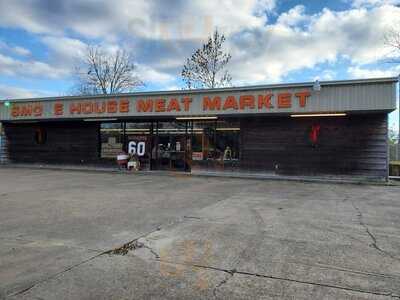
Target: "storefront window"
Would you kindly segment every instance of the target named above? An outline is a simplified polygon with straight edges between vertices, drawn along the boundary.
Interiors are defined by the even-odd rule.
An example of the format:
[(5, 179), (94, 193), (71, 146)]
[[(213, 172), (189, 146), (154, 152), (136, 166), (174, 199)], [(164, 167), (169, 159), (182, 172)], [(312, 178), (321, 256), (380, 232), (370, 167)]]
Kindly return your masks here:
[(233, 171), (239, 169), (240, 155), (240, 125), (239, 121), (233, 120), (217, 120), (213, 121), (194, 122), (192, 132), (192, 171), (200, 170), (201, 171)]
[(115, 160), (117, 156), (123, 149), (123, 143), (124, 139), (123, 132), (123, 125), (122, 121), (117, 123), (101, 123), (100, 133), (101, 139), (101, 159), (111, 159)]
[(187, 141), (189, 137), (187, 129), (187, 122), (182, 122), (170, 121), (168, 122), (157, 122), (157, 127), (155, 131), (156, 136), (156, 140), (152, 155), (155, 168), (163, 170), (186, 170), (189, 166), (188, 161)]
[(239, 169), (240, 157), (240, 122), (235, 119), (196, 121), (171, 121), (102, 123), (100, 131), (101, 135), (101, 160), (116, 163), (117, 155), (124, 151), (130, 154), (132, 158), (139, 161), (141, 170), (156, 169), (160, 170), (201, 171), (235, 171)]
[(151, 122), (143, 122), (139, 123), (127, 122), (125, 131), (126, 133), (126, 148), (128, 153), (138, 159), (140, 163), (140, 170), (149, 170), (150, 168), (151, 151), (152, 145), (152, 126)]

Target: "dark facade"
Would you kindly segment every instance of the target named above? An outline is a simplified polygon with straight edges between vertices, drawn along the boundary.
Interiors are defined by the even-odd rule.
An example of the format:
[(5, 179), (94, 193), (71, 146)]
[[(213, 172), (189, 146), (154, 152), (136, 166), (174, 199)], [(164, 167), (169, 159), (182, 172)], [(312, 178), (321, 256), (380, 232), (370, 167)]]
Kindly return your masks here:
[[(353, 175), (385, 178), (387, 174), (387, 114), (369, 114), (344, 117), (301, 118), (279, 117), (265, 118), (259, 117), (236, 120), (241, 128), (236, 130), (237, 144), (230, 139), (219, 148), (220, 156), (215, 158), (211, 155), (200, 160), (193, 160), (193, 152), (192, 145), (184, 145), (183, 137), (181, 148), (188, 149), (181, 167), (172, 166), (166, 169), (177, 169), (209, 171), (254, 172), (288, 175)], [(5, 140), (8, 146), (9, 158), (10, 162), (27, 163), (85, 164), (105, 165), (115, 162), (115, 155), (123, 150), (127, 151), (128, 133), (125, 141), (122, 135), (120, 145), (108, 160), (101, 157), (102, 148), (100, 123), (69, 121), (65, 122), (44, 122), (37, 125), (4, 123)], [(188, 128), (185, 140), (195, 143), (196, 130), (191, 130), (191, 124), (182, 123), (182, 128)], [(160, 139), (155, 130), (147, 134), (148, 145), (155, 145)], [(235, 158), (225, 160), (221, 157), (226, 146), (237, 153)], [(219, 147), (211, 145), (216, 138), (221, 143), (221, 137), (215, 137), (212, 131), (208, 138), (208, 148), (214, 149)], [(162, 169), (153, 156), (153, 162), (149, 169)], [(313, 128), (320, 128), (315, 141), (311, 139)], [(200, 123), (203, 125), (209, 123), (207, 129), (215, 126), (213, 121)], [(207, 147), (203, 145), (199, 152), (203, 153)], [(204, 144), (204, 133), (200, 134)], [(174, 132), (173, 137), (179, 136)], [(185, 137), (184, 132), (180, 136)]]
[(387, 143), (388, 125), (388, 113), (395, 109), (395, 90), (397, 79), (383, 79), (331, 82), (321, 83), (321, 89), (313, 89), (312, 83), (208, 90), (140, 93), (114, 96), (76, 97), (42, 100), (38, 99), (15, 101), (11, 107), (0, 107), (2, 127), (2, 162), (115, 166), (117, 156), (124, 152), (131, 154), (139, 159), (142, 170), (169, 170), (195, 172), (257, 173), (279, 175), (308, 175), (355, 176), (369, 178), (386, 179), (388, 175), (388, 147)]
[[(242, 136), (242, 168), (259, 171), (272, 170), (282, 174), (334, 174), (338, 175), (343, 174), (383, 177), (387, 176), (387, 114), (378, 114), (376, 115), (359, 115), (337, 118), (314, 118), (310, 119), (278, 118), (250, 118), (243, 122), (241, 130)], [(313, 127), (320, 127), (316, 143), (313, 143), (310, 136)]]
[(99, 149), (99, 125), (85, 122), (44, 122), (39, 124), (4, 124), (4, 135), (7, 145), (9, 161), (21, 163), (68, 163), (72, 164), (93, 163), (97, 161)]

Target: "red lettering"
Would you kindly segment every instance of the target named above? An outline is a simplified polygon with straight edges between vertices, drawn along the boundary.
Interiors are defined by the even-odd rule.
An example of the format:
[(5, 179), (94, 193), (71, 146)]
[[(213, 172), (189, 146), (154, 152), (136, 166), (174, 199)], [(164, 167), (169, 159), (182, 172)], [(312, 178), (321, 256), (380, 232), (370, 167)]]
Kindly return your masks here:
[(173, 110), (178, 111), (182, 110), (180, 109), (180, 105), (177, 99), (176, 98), (172, 98), (169, 103), (167, 109), (168, 112)]
[(292, 104), (291, 105), (291, 100), (292, 94), (290, 93), (279, 93), (278, 96), (278, 108), (290, 108)]
[(247, 107), (251, 109), (254, 109), (255, 107), (255, 100), (253, 95), (242, 95), (239, 100), (240, 104), (240, 109), (245, 109)]
[(225, 110), (229, 109), (233, 109), (237, 110), (238, 108), (238, 104), (235, 97), (233, 96), (228, 96), (225, 100), (223, 108)]
[(55, 103), (54, 106), (54, 115), (63, 115), (63, 107), (64, 109), (63, 103)]
[(155, 102), (155, 111), (158, 112), (165, 112), (165, 99), (156, 99)]
[(13, 105), (11, 109), (11, 117), (28, 116), (35, 116), (37, 117), (42, 116), (43, 112), (43, 105), (41, 104), (27, 104), (23, 105)]
[(107, 112), (110, 113), (117, 113), (118, 107), (118, 102), (114, 100), (112, 100), (107, 102)]
[(220, 110), (221, 108), (221, 98), (218, 96), (214, 97), (211, 101), (210, 97), (206, 96), (203, 99), (203, 110)]
[(183, 97), (182, 101), (180, 102), (182, 102), (184, 106), (184, 110), (187, 111), (191, 110), (190, 109), (190, 105), (192, 101), (193, 100), (189, 97)]
[(19, 106), (15, 105), (13, 105), (11, 111), (11, 116), (14, 117), (18, 117), (19, 115)]
[(84, 102), (81, 104), (82, 112), (85, 114), (91, 114), (93, 111), (93, 103), (91, 102)]
[(31, 116), (32, 114), (32, 106), (30, 105), (24, 105), (21, 107), (20, 114), (22, 116)]
[(273, 104), (272, 106), (271, 101), (273, 94), (268, 94), (264, 95), (258, 95), (258, 109), (262, 109), (264, 106), (267, 109), (271, 109), (273, 108)]
[(299, 102), (299, 106), (301, 107), (305, 107), (306, 105), (307, 99), (310, 95), (310, 92), (308, 91), (305, 91), (301, 92), (295, 93), (295, 96), (298, 98)]
[(93, 112), (99, 114), (101, 114), (105, 112), (106, 110), (106, 103), (104, 102), (100, 102), (102, 103), (95, 102), (93, 106)]
[(140, 99), (136, 101), (136, 108), (137, 112), (149, 112), (153, 111), (153, 101), (151, 99), (143, 100)]
[(125, 113), (129, 112), (129, 101), (127, 100), (120, 100), (119, 107), (119, 109), (121, 113)]
[(42, 116), (43, 110), (43, 106), (40, 104), (36, 104), (38, 105), (34, 105), (33, 108), (33, 115), (36, 116)]
[(71, 103), (69, 107), (70, 113), (71, 114), (76, 114), (74, 113), (80, 114), (81, 112), (81, 103)]

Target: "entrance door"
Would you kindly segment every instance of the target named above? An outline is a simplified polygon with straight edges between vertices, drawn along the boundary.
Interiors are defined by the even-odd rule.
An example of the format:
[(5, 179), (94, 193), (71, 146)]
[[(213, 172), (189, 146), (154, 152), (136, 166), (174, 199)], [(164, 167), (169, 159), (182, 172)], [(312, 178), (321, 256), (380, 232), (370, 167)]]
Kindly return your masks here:
[(190, 139), (188, 135), (188, 122), (169, 121), (165, 122), (157, 122), (155, 127), (154, 140), (155, 141), (152, 155), (155, 169), (161, 170), (178, 171), (190, 171), (190, 165), (188, 160), (190, 156), (189, 154), (190, 150)]

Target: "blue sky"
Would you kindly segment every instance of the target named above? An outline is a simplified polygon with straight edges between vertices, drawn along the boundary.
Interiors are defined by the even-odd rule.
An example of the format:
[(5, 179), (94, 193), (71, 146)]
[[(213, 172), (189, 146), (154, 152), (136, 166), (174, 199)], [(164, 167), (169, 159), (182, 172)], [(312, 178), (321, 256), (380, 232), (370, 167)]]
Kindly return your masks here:
[[(158, 0), (141, 1), (135, 0), (98, 1), (84, 0), (0, 0), (0, 99), (68, 95), (74, 83), (74, 66), (88, 44), (102, 44), (109, 52), (122, 47), (133, 54), (137, 63), (137, 73), (147, 85), (142, 90), (180, 89), (182, 85), (179, 75), (184, 61), (207, 37), (216, 26), (228, 37), (224, 48), (232, 54), (229, 70), (235, 86), (253, 84), (312, 81), (316, 79), (325, 80), (397, 76), (400, 72), (400, 64), (388, 63), (400, 55), (385, 45), (384, 34), (394, 28), (400, 30), (400, 0), (341, 0), (335, 1), (255, 0), (193, 1), (175, 0), (168, 1)], [(398, 111), (390, 116), (390, 126), (398, 126)]]

